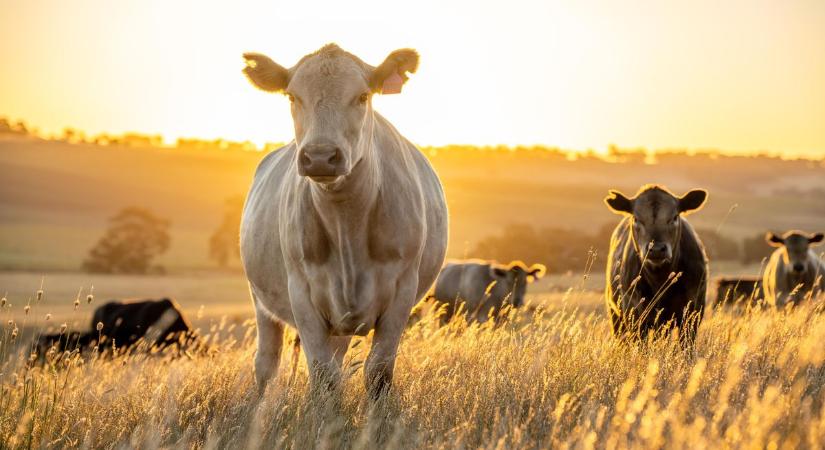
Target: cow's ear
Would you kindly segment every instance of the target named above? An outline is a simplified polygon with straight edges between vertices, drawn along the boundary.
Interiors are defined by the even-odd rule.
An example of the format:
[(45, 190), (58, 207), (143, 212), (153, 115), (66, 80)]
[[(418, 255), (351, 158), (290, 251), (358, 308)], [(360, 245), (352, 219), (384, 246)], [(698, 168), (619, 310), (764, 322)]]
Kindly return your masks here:
[(408, 79), (407, 73), (415, 73), (418, 67), (419, 57), (418, 53), (412, 49), (400, 49), (393, 52), (377, 67), (373, 71), (370, 81), (370, 86), (373, 92), (384, 94), (396, 94), (401, 92), (402, 87)]
[(766, 242), (770, 245), (774, 247), (780, 247), (784, 245), (784, 239), (781, 237), (777, 235), (772, 232), (767, 232), (765, 238)]
[(811, 235), (808, 240), (810, 245), (817, 245), (823, 242), (823, 239), (825, 239), (825, 235), (822, 233), (816, 233), (812, 235)]
[(289, 71), (273, 61), (268, 57), (262, 54), (254, 53), (244, 53), (243, 56), (247, 65), (243, 70), (243, 72), (254, 86), (266, 92), (281, 92), (287, 87), (289, 79)]
[(490, 267), (490, 271), (492, 276), (495, 277), (506, 277), (507, 273), (509, 269), (505, 267), (497, 266), (496, 267), (495, 265)]
[(685, 213), (695, 211), (701, 209), (706, 201), (708, 194), (706, 190), (700, 189), (695, 189), (688, 192), (680, 198), (678, 200), (679, 213)]
[(528, 273), (536, 278), (540, 278), (545, 275), (547, 270), (545, 265), (541, 264), (538, 264), (538, 263), (532, 265)]
[(605, 203), (611, 211), (620, 214), (632, 214), (633, 210), (633, 200), (628, 198), (620, 192), (615, 190), (610, 190), (608, 196), (604, 200)]
[(533, 264), (530, 268), (528, 272), (528, 276), (531, 277), (531, 281), (536, 280), (540, 278), (545, 275), (546, 271), (546, 267), (541, 264)]

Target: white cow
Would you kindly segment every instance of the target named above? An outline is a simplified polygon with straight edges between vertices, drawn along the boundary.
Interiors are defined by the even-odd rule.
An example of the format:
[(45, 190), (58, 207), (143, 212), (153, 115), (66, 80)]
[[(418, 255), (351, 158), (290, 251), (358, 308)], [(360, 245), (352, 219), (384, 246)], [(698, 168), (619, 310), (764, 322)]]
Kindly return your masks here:
[(811, 247), (820, 244), (825, 236), (821, 233), (809, 234), (799, 231), (788, 231), (781, 237), (770, 232), (766, 234), (766, 241), (771, 245), (777, 248), (772, 254), (765, 268), (763, 275), (763, 289), (767, 303), (780, 308), (789, 303), (796, 303), (809, 296), (816, 296), (825, 291), (825, 264), (814, 251)]
[(342, 361), (353, 334), (362, 336), (374, 329), (373, 344), (365, 365), (366, 388), (374, 399), (391, 385), (397, 349), (411, 309), (431, 287), (444, 260), (447, 243), (448, 214), (440, 181), (424, 155), (371, 106), (374, 93), (399, 93), (409, 73), (417, 69), (418, 54), (412, 49), (396, 50), (379, 67), (372, 67), (332, 43), (301, 59), (292, 69), (285, 69), (264, 55), (247, 53), (245, 73), (254, 85), (267, 92), (283, 92), (290, 100), (296, 138), (284, 147), (267, 155), (258, 167), (243, 212), (241, 230), (241, 253), (256, 311), (258, 348), (255, 360), (256, 381), (262, 389), (277, 370), (283, 341), (284, 323), (297, 328), (314, 383), (332, 387), (339, 381)]
[(465, 313), (468, 321), (486, 322), (490, 316), (497, 318), (506, 302), (515, 308), (522, 307), (528, 283), (540, 278), (546, 273), (546, 267), (540, 263), (527, 267), (522, 261), (513, 261), (506, 265), (480, 260), (449, 261), (442, 269), (436, 281), (433, 296), (435, 300), (446, 305), (443, 321), (449, 321), (458, 309), (460, 303), (465, 303)]

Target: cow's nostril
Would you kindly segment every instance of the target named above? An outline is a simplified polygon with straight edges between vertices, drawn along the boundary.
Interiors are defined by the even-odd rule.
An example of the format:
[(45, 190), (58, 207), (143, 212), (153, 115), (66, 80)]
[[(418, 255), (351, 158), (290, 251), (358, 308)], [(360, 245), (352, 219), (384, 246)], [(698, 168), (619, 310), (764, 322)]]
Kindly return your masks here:
[(802, 264), (794, 264), (793, 267), (794, 271), (799, 272), (803, 271), (804, 268)]
[(305, 166), (309, 166), (313, 163), (312, 162), (311, 158), (304, 152), (302, 152), (300, 158), (301, 164)]
[(328, 159), (328, 163), (331, 165), (335, 165), (339, 162), (341, 158), (340, 153), (340, 149), (336, 148), (334, 152)]

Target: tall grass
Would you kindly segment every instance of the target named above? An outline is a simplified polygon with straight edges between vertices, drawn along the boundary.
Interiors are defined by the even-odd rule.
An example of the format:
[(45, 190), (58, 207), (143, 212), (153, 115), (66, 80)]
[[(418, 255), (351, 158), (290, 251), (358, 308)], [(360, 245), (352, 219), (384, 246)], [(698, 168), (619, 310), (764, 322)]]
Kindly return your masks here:
[(291, 378), (292, 350), (283, 351), (280, 373), (262, 397), (256, 393), (252, 371), (254, 331), (251, 321), (238, 330), (224, 323), (205, 332), (215, 347), (208, 353), (174, 358), (170, 355), (64, 356), (52, 364), (28, 365), (28, 346), (10, 344), (11, 326), (4, 320), (0, 382), (0, 448), (145, 448), (168, 447), (207, 448), (664, 448), (821, 448), (825, 439), (825, 318), (808, 305), (787, 311), (710, 311), (702, 324), (693, 351), (683, 350), (676, 339), (662, 339), (639, 346), (618, 344), (610, 335), (609, 324), (600, 308), (589, 313), (571, 306), (569, 299), (582, 296), (571, 291), (566, 302), (521, 315), (501, 327), (454, 322), (442, 328), (430, 313), (405, 332), (396, 366), (394, 394), (373, 405), (365, 399), (362, 366), (371, 338), (355, 338), (345, 362), (346, 381), (340, 397), (310, 392), (303, 360)]

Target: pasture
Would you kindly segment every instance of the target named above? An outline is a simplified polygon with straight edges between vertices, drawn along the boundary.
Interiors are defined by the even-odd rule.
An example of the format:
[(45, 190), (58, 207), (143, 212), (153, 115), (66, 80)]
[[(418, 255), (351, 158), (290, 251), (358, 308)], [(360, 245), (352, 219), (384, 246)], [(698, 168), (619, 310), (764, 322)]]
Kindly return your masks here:
[[(431, 312), (405, 331), (398, 358), (393, 395), (371, 406), (363, 395), (362, 366), (371, 336), (354, 338), (345, 361), (346, 382), (339, 397), (309, 392), (306, 366), (300, 358), (294, 378), (291, 348), (283, 352), (279, 376), (262, 397), (256, 394), (251, 362), (254, 349), (254, 322), (222, 318), (219, 310), (192, 317), (213, 347), (208, 353), (176, 358), (167, 355), (69, 356), (52, 365), (26, 368), (26, 344), (44, 327), (26, 322), (65, 301), (66, 311), (73, 310), (73, 298), (56, 300), (59, 282), (37, 302), (35, 292), (28, 315), (20, 302), (3, 309), (0, 379), (0, 440), (5, 448), (156, 448), (167, 447), (212, 448), (626, 448), (821, 448), (825, 435), (825, 356), (820, 345), (825, 337), (825, 317), (809, 304), (788, 311), (752, 310), (738, 313), (719, 308), (707, 312), (693, 352), (685, 352), (674, 339), (660, 339), (640, 348), (619, 344), (612, 338), (599, 292), (586, 288), (592, 281), (576, 276), (569, 289), (527, 296), (532, 307), (511, 313), (511, 320), (499, 328), (454, 322), (443, 328)], [(75, 315), (87, 315), (100, 296), (87, 306), (83, 300)], [(182, 295), (195, 288), (178, 279)], [(122, 289), (127, 280), (112, 279), (110, 284)], [(20, 327), (12, 344), (13, 327)]]
[[(260, 152), (194, 152), (177, 149), (108, 147), (11, 138), (0, 143), (0, 164), (7, 175), (0, 214), (0, 291), (8, 301), (0, 312), (0, 442), (3, 448), (307, 448), (717, 448), (721, 447), (820, 448), (825, 440), (825, 366), (823, 317), (811, 304), (787, 311), (709, 309), (691, 353), (669, 338), (638, 347), (620, 345), (612, 338), (603, 305), (604, 254), (596, 254), (588, 272), (555, 270), (551, 261), (548, 275), (530, 287), (526, 305), (500, 328), (454, 322), (442, 328), (430, 308), (403, 335), (395, 372), (393, 395), (372, 406), (363, 395), (363, 365), (372, 336), (354, 338), (345, 361), (345, 384), (339, 397), (310, 392), (305, 361), (299, 357), (294, 378), (291, 346), (282, 353), (280, 374), (262, 397), (255, 392), (252, 364), (255, 331), (245, 278), (235, 263), (220, 270), (207, 257), (207, 236), (219, 222), (224, 198), (244, 192)], [(655, 164), (621, 155), (608, 158), (526, 150), (428, 149), (427, 154), (443, 179), (451, 213), (450, 257), (467, 257), (477, 241), (517, 222), (594, 231), (616, 220), (601, 201), (610, 186), (632, 191), (644, 181), (666, 180), (675, 191), (703, 185), (711, 191), (708, 207), (690, 221), (730, 237), (750, 236), (770, 228), (824, 229), (821, 194), (825, 188), (822, 163), (771, 158), (662, 155)], [(30, 344), (39, 334), (87, 328), (93, 307), (111, 299), (166, 297), (176, 298), (189, 320), (210, 343), (210, 351), (172, 359), (171, 355), (67, 356), (53, 365), (28, 366)], [(167, 275), (107, 275), (76, 272), (82, 257), (105, 227), (105, 218), (126, 204), (145, 204), (172, 220), (172, 247), (160, 260), (168, 269)], [(711, 277), (759, 274), (760, 264), (710, 260)], [(736, 166), (735, 175), (719, 175)]]

